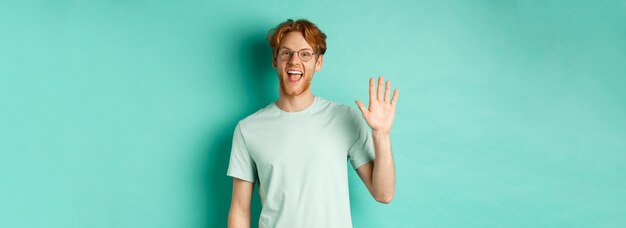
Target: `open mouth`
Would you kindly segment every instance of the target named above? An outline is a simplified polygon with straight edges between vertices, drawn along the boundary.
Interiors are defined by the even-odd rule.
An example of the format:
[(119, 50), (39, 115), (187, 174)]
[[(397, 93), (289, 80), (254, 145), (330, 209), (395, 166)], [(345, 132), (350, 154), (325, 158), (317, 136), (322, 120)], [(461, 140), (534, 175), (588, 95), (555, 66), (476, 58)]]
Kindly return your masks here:
[(303, 76), (303, 72), (302, 71), (294, 70), (288, 70), (287, 72), (288, 76), (288, 80), (293, 83), (295, 83), (299, 81), (302, 77)]

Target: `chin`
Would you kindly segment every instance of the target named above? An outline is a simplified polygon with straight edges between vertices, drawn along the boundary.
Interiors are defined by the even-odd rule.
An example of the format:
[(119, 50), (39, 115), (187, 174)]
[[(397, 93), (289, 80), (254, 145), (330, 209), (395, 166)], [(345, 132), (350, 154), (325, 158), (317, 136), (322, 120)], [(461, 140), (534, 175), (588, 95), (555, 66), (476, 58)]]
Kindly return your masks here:
[(303, 88), (303, 86), (300, 87), (287, 89), (283, 87), (284, 94), (291, 96), (297, 96), (303, 94), (309, 88)]
[(287, 81), (286, 83), (281, 76), (280, 81), (280, 85), (281, 89), (285, 95), (290, 96), (298, 96), (309, 90), (311, 81), (310, 79), (306, 80), (300, 85), (296, 87), (287, 87)]
[(303, 85), (296, 87), (287, 88), (284, 83), (281, 83), (281, 88), (285, 95), (292, 96), (298, 96), (302, 94), (308, 90), (310, 86), (307, 82), (305, 85)]

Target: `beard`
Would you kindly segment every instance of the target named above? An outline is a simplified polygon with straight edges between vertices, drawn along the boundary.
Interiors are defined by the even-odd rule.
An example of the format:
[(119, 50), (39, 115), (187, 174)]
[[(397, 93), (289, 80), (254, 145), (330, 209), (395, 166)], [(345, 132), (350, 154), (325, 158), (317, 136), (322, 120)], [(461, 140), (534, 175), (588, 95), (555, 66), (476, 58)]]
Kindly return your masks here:
[(310, 88), (311, 81), (311, 77), (306, 77), (303, 75), (301, 80), (304, 80), (297, 86), (291, 86), (287, 84), (290, 83), (285, 81), (284, 77), (280, 76), (279, 78), (280, 88), (283, 92), (285, 95), (292, 96), (296, 96), (300, 95), (306, 91)]

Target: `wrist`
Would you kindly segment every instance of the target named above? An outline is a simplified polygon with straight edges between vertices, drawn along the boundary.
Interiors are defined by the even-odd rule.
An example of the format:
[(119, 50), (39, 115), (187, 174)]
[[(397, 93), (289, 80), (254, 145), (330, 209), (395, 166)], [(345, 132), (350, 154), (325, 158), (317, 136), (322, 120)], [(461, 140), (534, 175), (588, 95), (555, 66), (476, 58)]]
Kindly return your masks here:
[(389, 136), (390, 134), (390, 130), (373, 129), (372, 130), (372, 135), (375, 136)]

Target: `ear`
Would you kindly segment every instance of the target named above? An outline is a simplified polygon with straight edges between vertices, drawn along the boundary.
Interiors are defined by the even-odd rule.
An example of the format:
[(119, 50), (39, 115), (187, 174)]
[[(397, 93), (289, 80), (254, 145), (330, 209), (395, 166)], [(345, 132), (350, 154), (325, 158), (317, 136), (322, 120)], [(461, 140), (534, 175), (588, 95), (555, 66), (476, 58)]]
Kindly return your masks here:
[(315, 71), (318, 72), (321, 70), (323, 62), (323, 55), (319, 55), (317, 60), (315, 64)]
[(275, 56), (273, 56), (272, 59), (272, 65), (274, 69), (277, 69), (277, 60)]

